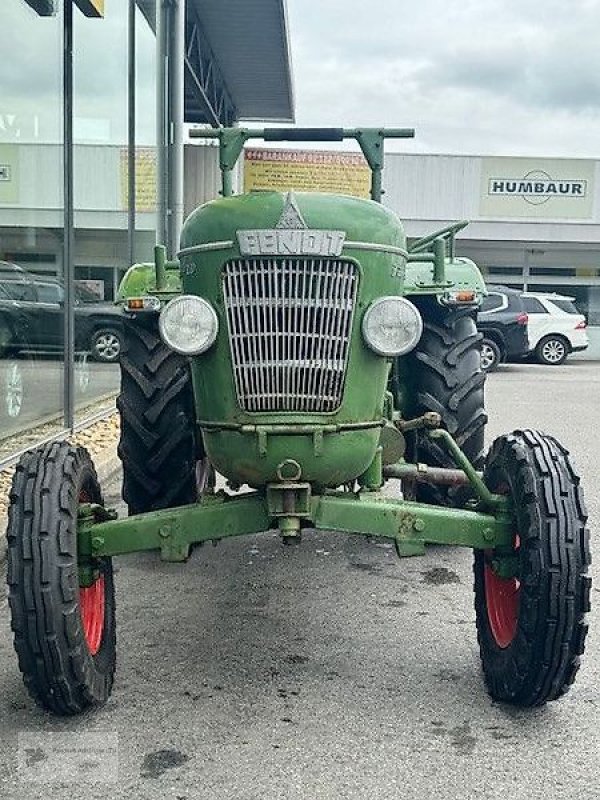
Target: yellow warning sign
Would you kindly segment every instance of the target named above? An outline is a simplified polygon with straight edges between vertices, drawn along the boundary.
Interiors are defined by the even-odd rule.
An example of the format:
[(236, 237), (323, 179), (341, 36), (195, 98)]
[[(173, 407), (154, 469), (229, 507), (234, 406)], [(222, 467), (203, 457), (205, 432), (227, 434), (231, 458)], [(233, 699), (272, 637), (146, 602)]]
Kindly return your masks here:
[(327, 151), (309, 151), (279, 150), (257, 148), (244, 150), (244, 191), (262, 190), (322, 192), (350, 195), (369, 198), (371, 175), (370, 170), (362, 154)]
[[(135, 154), (136, 196), (136, 211), (141, 212), (151, 212), (156, 210), (156, 149), (149, 148), (136, 148)], [(121, 208), (126, 211), (128, 207), (128, 167), (127, 148), (123, 148), (121, 152)]]

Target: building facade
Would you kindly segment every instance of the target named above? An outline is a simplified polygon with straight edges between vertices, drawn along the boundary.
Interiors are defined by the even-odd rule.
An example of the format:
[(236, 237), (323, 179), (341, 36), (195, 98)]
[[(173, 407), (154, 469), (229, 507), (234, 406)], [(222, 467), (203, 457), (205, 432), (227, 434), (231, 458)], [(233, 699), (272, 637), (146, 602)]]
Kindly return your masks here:
[(579, 308), (586, 314), (591, 325), (600, 325), (600, 161), (568, 159), (404, 154), (389, 154), (386, 159), (384, 202), (396, 211), (405, 223), (408, 236), (416, 238), (454, 221), (463, 219), (471, 221), (457, 238), (457, 252), (476, 261), (484, 272), (488, 281), (536, 291), (555, 291), (575, 297)]

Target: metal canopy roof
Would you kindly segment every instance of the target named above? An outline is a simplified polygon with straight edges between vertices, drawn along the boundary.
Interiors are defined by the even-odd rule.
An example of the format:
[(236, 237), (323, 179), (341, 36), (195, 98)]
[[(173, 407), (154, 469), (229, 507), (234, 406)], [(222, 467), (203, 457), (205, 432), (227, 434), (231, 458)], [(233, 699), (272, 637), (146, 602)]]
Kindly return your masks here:
[[(229, 125), (239, 120), (258, 120), (276, 122), (294, 122), (294, 104), (286, 6), (286, 0), (186, 0), (185, 122)], [(154, 30), (155, 0), (137, 0), (139, 6)]]

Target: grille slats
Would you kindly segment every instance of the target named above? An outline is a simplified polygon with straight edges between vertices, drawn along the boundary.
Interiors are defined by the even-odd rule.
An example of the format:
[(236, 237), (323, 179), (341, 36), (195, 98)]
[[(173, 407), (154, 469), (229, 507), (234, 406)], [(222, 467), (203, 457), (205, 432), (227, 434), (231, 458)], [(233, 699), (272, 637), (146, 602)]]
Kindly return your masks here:
[(274, 411), (322, 412), (335, 411), (341, 403), (347, 364), (352, 318), (358, 282), (357, 268), (351, 262), (333, 259), (298, 258), (282, 259), (258, 258), (229, 261), (225, 266), (223, 274), (223, 289), (237, 397), (242, 410), (259, 412)]

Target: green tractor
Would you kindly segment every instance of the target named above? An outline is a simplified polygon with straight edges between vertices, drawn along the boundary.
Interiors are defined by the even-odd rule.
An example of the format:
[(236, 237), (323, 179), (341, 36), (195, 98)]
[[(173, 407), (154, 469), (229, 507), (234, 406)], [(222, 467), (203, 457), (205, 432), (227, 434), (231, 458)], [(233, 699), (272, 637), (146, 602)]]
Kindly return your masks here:
[[(15, 645), (27, 689), (42, 706), (58, 714), (75, 714), (107, 700), (115, 669), (115, 610), (112, 557), (152, 549), (166, 561), (185, 561), (194, 546), (232, 536), (278, 529), (284, 544), (298, 543), (304, 528), (384, 537), (394, 542), (399, 557), (423, 554), (427, 544), (461, 545), (474, 549), (476, 623), (485, 680), (492, 698), (519, 706), (536, 706), (562, 696), (572, 684), (583, 652), (590, 593), (587, 519), (580, 483), (564, 448), (553, 437), (528, 429), (499, 437), (484, 458), (484, 384), (474, 313), (486, 288), (476, 265), (455, 255), (454, 237), (462, 222), (408, 245), (400, 220), (380, 203), (384, 138), (412, 136), (410, 130), (270, 130), (221, 129), (200, 134), (218, 137), (224, 196), (198, 208), (185, 222), (177, 261), (169, 261), (158, 247), (154, 264), (133, 265), (119, 287), (125, 325), (120, 397), (123, 496), (130, 515), (122, 519), (104, 505), (98, 479), (87, 451), (58, 441), (28, 452), (18, 463), (10, 496), (8, 581)], [(371, 200), (315, 193), (256, 192), (232, 196), (232, 171), (248, 138), (268, 140), (357, 140), (372, 171)]]

